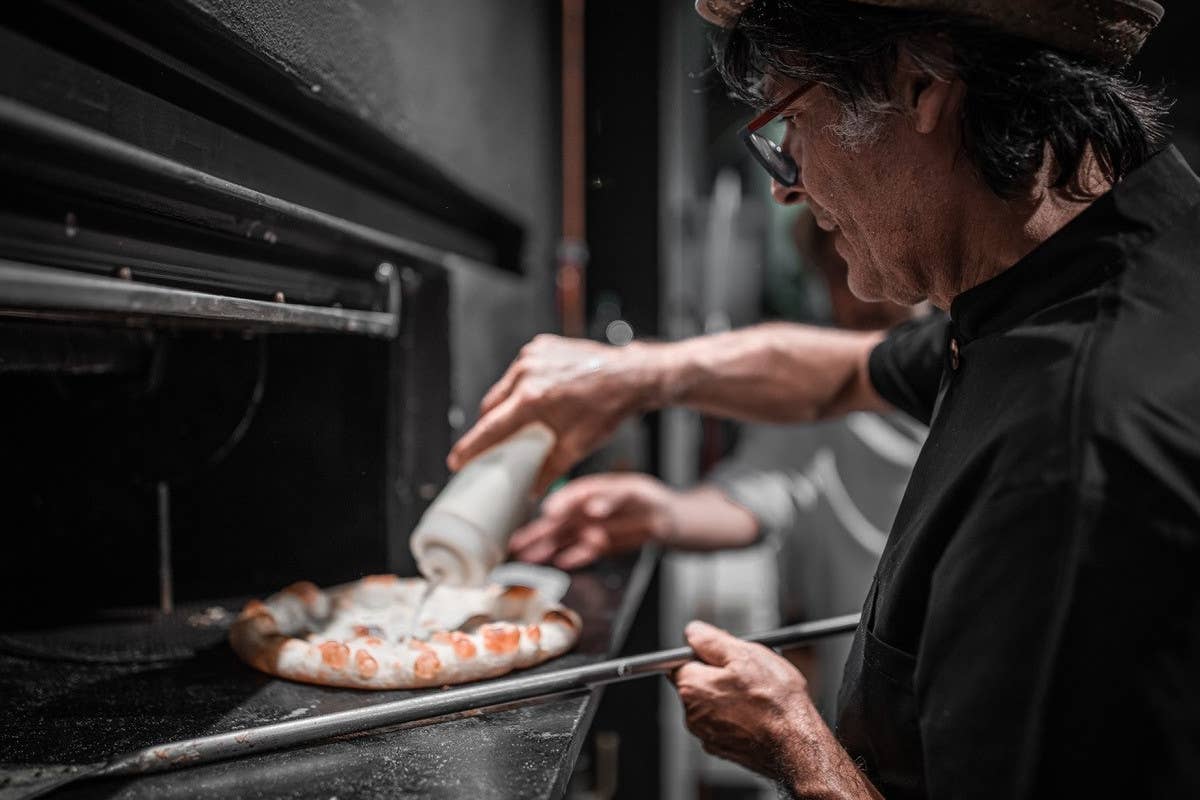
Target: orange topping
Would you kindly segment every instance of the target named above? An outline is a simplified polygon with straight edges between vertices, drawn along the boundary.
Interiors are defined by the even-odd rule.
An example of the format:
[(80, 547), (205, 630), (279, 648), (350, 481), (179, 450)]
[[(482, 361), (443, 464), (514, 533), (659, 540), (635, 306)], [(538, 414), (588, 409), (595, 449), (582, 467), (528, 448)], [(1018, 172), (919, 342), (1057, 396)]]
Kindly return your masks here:
[(507, 600), (515, 600), (519, 601), (526, 600), (536, 594), (535, 590), (529, 587), (518, 585), (506, 587), (501, 597)]
[(470, 636), (459, 632), (451, 633), (455, 652), (461, 659), (469, 659), (475, 657), (477, 652), (475, 645)]
[(540, 643), (541, 635), (540, 627), (537, 625), (530, 625), (525, 628), (525, 633), (529, 640), (535, 644)]
[(365, 678), (371, 678), (378, 672), (378, 662), (370, 654), (363, 650), (357, 650), (355, 654), (355, 664), (360, 675)]
[(270, 617), (270, 612), (265, 604), (258, 600), (252, 599), (246, 603), (241, 614), (242, 619), (260, 614), (266, 614)]
[(434, 641), (452, 646), (457, 657), (461, 659), (469, 659), (474, 657), (477, 653), (477, 649), (470, 636), (457, 631), (451, 632), (439, 632), (432, 637)]
[(484, 646), (488, 651), (499, 654), (513, 652), (518, 648), (520, 640), (520, 629), (508, 623), (498, 623), (482, 626), (480, 630)]
[(413, 669), (414, 674), (419, 678), (428, 680), (437, 675), (441, 668), (441, 663), (436, 654), (431, 651), (421, 653), (414, 662)]
[(319, 598), (321, 593), (319, 588), (313, 583), (309, 581), (300, 581), (290, 585), (283, 590), (284, 593), (295, 595), (307, 605), (313, 605)]
[(362, 637), (377, 638), (382, 637), (384, 633), (382, 629), (377, 626), (356, 625), (352, 628), (355, 637), (362, 638)]
[(335, 670), (340, 670), (344, 669), (348, 662), (349, 656), (349, 648), (341, 642), (333, 641), (328, 641), (319, 646), (322, 656), (323, 662), (331, 668)]
[(393, 574), (381, 574), (379, 575), (372, 575), (366, 576), (361, 580), (365, 584), (392, 584), (398, 582), (398, 577)]
[(383, 645), (383, 640), (377, 637), (373, 636), (369, 636), (365, 638), (364, 643), (369, 646), (376, 647)]
[(430, 645), (423, 641), (416, 639), (410, 639), (408, 644), (411, 649), (429, 653), (434, 653), (436, 652)]

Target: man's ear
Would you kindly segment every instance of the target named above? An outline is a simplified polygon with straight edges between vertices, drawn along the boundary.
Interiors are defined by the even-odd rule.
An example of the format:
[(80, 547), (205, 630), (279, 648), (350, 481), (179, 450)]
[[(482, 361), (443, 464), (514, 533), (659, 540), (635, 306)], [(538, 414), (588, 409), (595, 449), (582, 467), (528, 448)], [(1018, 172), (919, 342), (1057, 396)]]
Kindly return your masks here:
[(906, 110), (912, 121), (913, 127), (918, 133), (927, 134), (934, 132), (944, 120), (956, 115), (961, 105), (965, 92), (965, 85), (958, 79), (947, 80), (933, 76), (916, 65), (908, 54), (902, 51), (898, 60), (899, 96), (903, 98)]

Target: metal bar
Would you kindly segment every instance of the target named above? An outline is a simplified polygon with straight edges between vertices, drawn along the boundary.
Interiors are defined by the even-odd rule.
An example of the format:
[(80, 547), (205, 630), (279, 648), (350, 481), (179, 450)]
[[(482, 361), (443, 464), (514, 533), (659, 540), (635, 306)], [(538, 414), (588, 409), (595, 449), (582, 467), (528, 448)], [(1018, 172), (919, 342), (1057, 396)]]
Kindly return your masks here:
[(165, 481), (158, 481), (156, 487), (157, 500), (159, 575), (159, 611), (164, 614), (174, 613), (173, 575), (171, 553), (170, 485)]
[(305, 330), (325, 330), (394, 338), (399, 330), (399, 278), (394, 269), (386, 270), (380, 277), (389, 283), (389, 301), (393, 308), (386, 312), (366, 311), (262, 301), (185, 290), (0, 259), (0, 315), (26, 315), (32, 309), (51, 317), (57, 312), (81, 312), (137, 318), (143, 317), (245, 323), (249, 326), (278, 327)]
[(99, 131), (6, 97), (0, 97), (0, 127), (29, 138), (68, 148), (74, 153), (91, 157), (102, 163), (119, 167), (127, 171), (166, 180), (179, 186), (199, 189), (250, 204), (261, 209), (372, 245), (434, 264), (448, 267), (457, 264), (490, 267), (465, 255), (450, 252), (266, 194), (186, 165), (136, 146)]
[[(433, 693), (359, 709), (337, 712), (308, 719), (297, 719), (153, 746), (112, 759), (95, 774), (99, 776), (131, 775), (158, 772), (269, 751), (308, 742), (509, 703), (587, 689), (646, 676), (667, 673), (695, 658), (691, 648), (681, 647), (544, 673), (515, 677)], [(799, 624), (744, 638), (770, 647), (787, 648), (856, 630), (860, 615), (854, 614), (819, 621)]]

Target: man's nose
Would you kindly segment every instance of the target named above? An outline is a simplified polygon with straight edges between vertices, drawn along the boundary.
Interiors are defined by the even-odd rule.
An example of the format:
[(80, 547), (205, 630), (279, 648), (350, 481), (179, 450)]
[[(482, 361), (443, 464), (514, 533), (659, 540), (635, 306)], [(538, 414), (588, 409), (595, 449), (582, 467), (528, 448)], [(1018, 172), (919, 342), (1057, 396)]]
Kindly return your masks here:
[(774, 200), (781, 205), (791, 205), (801, 203), (806, 200), (806, 195), (799, 183), (789, 186), (784, 186), (772, 178), (771, 185), (771, 193)]

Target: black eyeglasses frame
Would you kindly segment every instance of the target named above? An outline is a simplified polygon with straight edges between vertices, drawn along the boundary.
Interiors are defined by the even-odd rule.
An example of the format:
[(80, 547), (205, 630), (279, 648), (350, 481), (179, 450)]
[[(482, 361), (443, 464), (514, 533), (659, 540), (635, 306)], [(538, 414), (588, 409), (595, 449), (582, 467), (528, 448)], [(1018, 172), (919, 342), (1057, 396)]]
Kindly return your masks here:
[(758, 115), (739, 131), (739, 137), (755, 159), (767, 172), (775, 182), (785, 187), (795, 186), (799, 177), (799, 170), (793, 158), (783, 151), (782, 147), (770, 139), (758, 133), (759, 130), (772, 122), (791, 104), (819, 84), (808, 81)]

